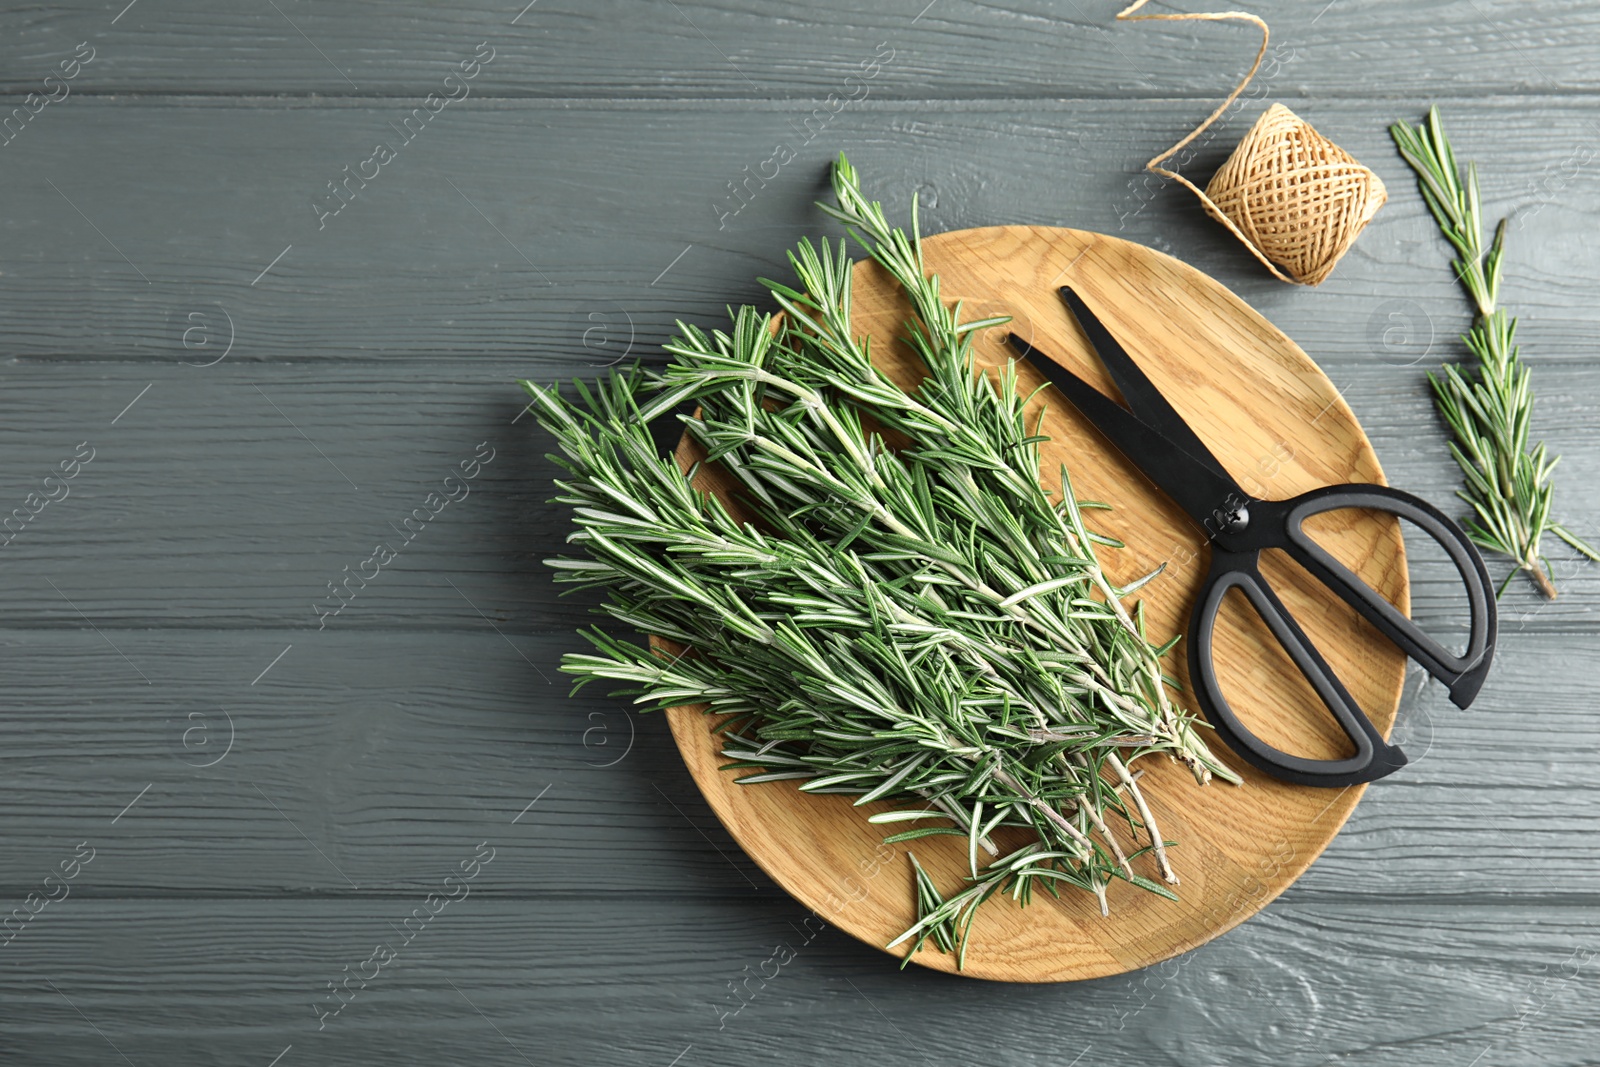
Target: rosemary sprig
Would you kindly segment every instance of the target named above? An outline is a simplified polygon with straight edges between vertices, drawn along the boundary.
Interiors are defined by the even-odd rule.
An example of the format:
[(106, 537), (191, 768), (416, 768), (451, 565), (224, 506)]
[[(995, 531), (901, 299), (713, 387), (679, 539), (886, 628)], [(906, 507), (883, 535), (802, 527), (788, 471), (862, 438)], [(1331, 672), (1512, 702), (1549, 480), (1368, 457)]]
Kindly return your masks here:
[(1557, 596), (1540, 544), (1545, 533), (1552, 532), (1591, 560), (1600, 560), (1595, 549), (1550, 517), (1552, 490), (1550, 475), (1559, 458), (1548, 456), (1544, 443), (1528, 444), (1533, 401), (1528, 372), (1515, 341), (1516, 320), (1498, 305), (1507, 219), (1502, 219), (1485, 249), (1476, 166), (1469, 161), (1464, 171), (1458, 165), (1435, 106), (1421, 127), (1398, 122), (1389, 129), (1402, 156), (1417, 174), (1421, 192), (1442, 231), (1457, 253), (1452, 266), (1476, 307), (1475, 321), (1462, 339), (1477, 362), (1476, 377), (1449, 363), (1439, 375), (1429, 374), (1438, 408), (1455, 437), (1450, 448), (1464, 475), (1467, 487), (1457, 493), (1474, 509), (1466, 528), (1479, 546), (1511, 557), (1517, 565), (1501, 586), (1501, 593), (1517, 571), (1526, 571), (1546, 598)]
[[(1038, 443), (1009, 367), (994, 381), (972, 364), (971, 335), (1002, 320), (962, 321), (924, 270), (919, 232), (890, 228), (879, 205), (862, 197), (856, 172), (842, 156), (832, 172), (837, 205), (829, 208), (907, 291), (916, 315), (908, 337), (928, 376), (910, 393), (882, 374), (850, 329), (851, 265), (844, 244), (802, 242), (790, 256), (797, 286), (768, 281), (782, 318), (741, 307), (727, 332), (681, 325), (664, 372), (634, 368), (577, 388), (576, 403), (525, 381), (541, 424), (557, 438), (567, 472), (558, 501), (573, 505), (581, 557), (550, 560), (559, 581), (606, 591), (605, 615), (684, 647), (676, 656), (591, 629), (592, 654), (568, 654), (561, 667), (579, 681), (621, 680), (638, 702), (661, 708), (700, 702), (721, 720), (722, 751), (747, 784), (793, 779), (802, 790), (898, 803), (869, 821), (910, 826), (886, 842), (949, 834), (966, 842), (969, 885), (945, 897), (913, 859), (919, 920), (893, 943), (961, 949), (978, 905), (1003, 891), (1025, 905), (1037, 885), (1055, 895), (1062, 884), (1105, 897), (1113, 878), (1171, 897), (1172, 893), (1134, 868), (1147, 851), (1162, 883), (1179, 880), (1129, 763), (1159, 753), (1184, 762), (1202, 783), (1214, 773), (1238, 781), (1206, 748), (1190, 717), (1170, 701), (1158, 648), (1124, 601), (1151, 576), (1117, 589), (1101, 570), (1095, 548), (1116, 543), (1090, 530), (1063, 468), (1058, 498), (1040, 486)], [(691, 401), (700, 408), (683, 426), (735, 483), (742, 522), (654, 447), (646, 423)]]

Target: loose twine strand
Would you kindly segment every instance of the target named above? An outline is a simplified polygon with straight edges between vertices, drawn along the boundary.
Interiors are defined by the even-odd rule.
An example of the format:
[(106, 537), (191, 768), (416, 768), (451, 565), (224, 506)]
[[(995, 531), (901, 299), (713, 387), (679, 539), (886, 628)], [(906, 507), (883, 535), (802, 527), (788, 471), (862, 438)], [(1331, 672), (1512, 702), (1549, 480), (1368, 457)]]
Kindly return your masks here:
[(1224, 101), (1193, 132), (1145, 164), (1148, 171), (1176, 181), (1194, 193), (1210, 215), (1229, 229), (1276, 278), (1294, 284), (1318, 285), (1325, 279), (1387, 199), (1386, 188), (1376, 175), (1281, 104), (1273, 104), (1259, 119), (1203, 191), (1181, 174), (1160, 165), (1189, 145), (1223, 115), (1239, 97), (1261, 67), (1271, 37), (1267, 23), (1256, 15), (1241, 11), (1159, 14), (1135, 14), (1150, 1), (1137, 0), (1116, 15), (1118, 21), (1238, 21), (1252, 24), (1261, 30), (1261, 43), (1251, 67)]

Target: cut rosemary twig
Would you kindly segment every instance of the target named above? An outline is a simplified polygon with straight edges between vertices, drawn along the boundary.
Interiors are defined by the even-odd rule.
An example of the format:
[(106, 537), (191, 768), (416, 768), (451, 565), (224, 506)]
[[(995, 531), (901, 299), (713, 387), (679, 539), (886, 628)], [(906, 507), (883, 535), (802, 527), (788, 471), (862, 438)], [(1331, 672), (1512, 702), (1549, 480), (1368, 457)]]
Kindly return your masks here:
[(1438, 408), (1455, 436), (1450, 448), (1465, 477), (1466, 489), (1457, 492), (1474, 509), (1466, 524), (1471, 537), (1479, 546), (1511, 557), (1518, 566), (1500, 587), (1501, 592), (1518, 570), (1527, 572), (1546, 598), (1557, 596), (1540, 543), (1548, 530), (1592, 560), (1600, 560), (1596, 550), (1565, 527), (1550, 520), (1552, 489), (1549, 476), (1559, 459), (1548, 457), (1544, 443), (1528, 444), (1533, 401), (1528, 372), (1514, 339), (1517, 321), (1497, 305), (1507, 221), (1502, 218), (1485, 250), (1476, 164), (1459, 167), (1436, 108), (1431, 108), (1425, 125), (1394, 124), (1389, 128), (1401, 154), (1417, 174), (1421, 192), (1443, 233), (1457, 252), (1454, 270), (1476, 306), (1475, 320), (1463, 339), (1478, 365), (1475, 379), (1451, 363), (1439, 375), (1429, 374)]
[[(747, 784), (794, 779), (802, 790), (897, 803), (869, 821), (911, 827), (886, 837), (888, 843), (946, 834), (965, 841), (969, 886), (944, 897), (920, 865), (913, 866), (919, 920), (894, 943), (962, 948), (977, 905), (1003, 891), (1025, 905), (1035, 887), (1076, 886), (1104, 901), (1113, 878), (1171, 897), (1170, 889), (1134, 869), (1146, 851), (1162, 882), (1178, 882), (1129, 762), (1158, 753), (1184, 762), (1199, 780), (1237, 777), (1209, 753), (1192, 719), (1169, 699), (1158, 648), (1123, 601), (1142, 581), (1118, 590), (1101, 570), (1095, 547), (1115, 543), (1089, 530), (1063, 469), (1059, 499), (1040, 486), (1038, 442), (1009, 368), (995, 381), (972, 364), (972, 333), (1005, 320), (960, 321), (924, 268), (919, 233), (892, 229), (842, 156), (833, 172), (837, 216), (908, 293), (916, 314), (908, 339), (928, 376), (910, 393), (882, 373), (850, 328), (852, 266), (844, 244), (802, 242), (790, 256), (798, 285), (765, 282), (784, 312), (780, 319), (741, 307), (728, 333), (681, 325), (664, 372), (631, 369), (579, 388), (577, 403), (527, 382), (539, 420), (564, 452), (560, 501), (574, 506), (579, 557), (550, 560), (560, 581), (606, 590), (605, 612), (618, 622), (685, 647), (675, 656), (592, 629), (593, 654), (568, 654), (561, 667), (584, 684), (599, 677), (626, 682), (638, 702), (661, 707), (701, 703), (721, 721), (722, 751)], [(701, 410), (683, 426), (735, 483), (743, 522), (653, 447), (647, 422), (692, 401)]]

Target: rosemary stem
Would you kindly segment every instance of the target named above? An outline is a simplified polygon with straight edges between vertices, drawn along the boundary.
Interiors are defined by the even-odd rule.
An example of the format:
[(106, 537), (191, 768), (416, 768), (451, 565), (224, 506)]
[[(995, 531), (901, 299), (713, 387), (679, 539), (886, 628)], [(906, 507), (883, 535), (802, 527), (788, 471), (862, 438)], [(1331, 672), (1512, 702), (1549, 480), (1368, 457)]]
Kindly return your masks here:
[(1540, 546), (1545, 532), (1553, 532), (1589, 559), (1600, 559), (1600, 553), (1550, 518), (1551, 471), (1555, 463), (1542, 444), (1530, 444), (1528, 438), (1533, 402), (1528, 373), (1514, 339), (1517, 321), (1499, 306), (1498, 296), (1508, 219), (1501, 219), (1486, 246), (1476, 165), (1459, 166), (1436, 107), (1431, 109), (1424, 124), (1397, 123), (1389, 128), (1398, 150), (1416, 174), (1423, 199), (1455, 253), (1452, 271), (1471, 300), (1475, 315), (1463, 341), (1477, 363), (1475, 374), (1465, 366), (1447, 365), (1442, 375), (1431, 375), (1436, 405), (1452, 434), (1451, 450), (1465, 478), (1465, 488), (1457, 493), (1472, 509), (1464, 524), (1475, 544), (1513, 559), (1517, 570), (1526, 571), (1543, 597), (1553, 599), (1557, 592), (1543, 561)]
[(1080, 804), (1078, 806), (1106, 842), (1118, 866), (1130, 877), (1133, 873), (1130, 862), (1111, 829), (1105, 822), (1092, 804)]
[(1168, 860), (1163, 839), (1155, 820), (1135, 780), (1119, 757), (1112, 752), (1107, 754), (1106, 759), (1128, 790), (1145, 825), (1146, 831), (1150, 836), (1152, 848), (1159, 869), (1165, 881), (1171, 884), (1179, 884), (1179, 879)]
[(1536, 559), (1525, 559), (1521, 561), (1522, 568), (1527, 570), (1538, 589), (1547, 600), (1557, 599), (1558, 591), (1543, 567), (1542, 562)]
[(1003, 768), (998, 768), (995, 773), (995, 777), (1009, 788), (1015, 790), (1027, 803), (1057, 826), (1089, 853), (1093, 853), (1093, 843), (1089, 838), (1054, 807), (1036, 796), (1012, 775)]

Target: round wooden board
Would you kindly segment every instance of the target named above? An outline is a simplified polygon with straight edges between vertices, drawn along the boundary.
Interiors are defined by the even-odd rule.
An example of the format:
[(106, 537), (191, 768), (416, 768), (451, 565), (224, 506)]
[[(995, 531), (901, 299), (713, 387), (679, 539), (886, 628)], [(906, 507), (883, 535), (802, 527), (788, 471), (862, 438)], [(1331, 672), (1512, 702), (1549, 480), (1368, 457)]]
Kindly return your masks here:
[[(1009, 313), (1014, 329), (1110, 395), (1117, 393), (1055, 293), (1062, 283), (1076, 288), (1245, 489), (1258, 497), (1281, 498), (1335, 482), (1384, 482), (1379, 463), (1362, 430), (1332, 384), (1293, 342), (1223, 286), (1177, 259), (1119, 239), (1070, 229), (1014, 226), (950, 232), (925, 240), (926, 267), (940, 276), (944, 298), (963, 301), (963, 319)], [(1118, 881), (1109, 888), (1110, 916), (1102, 917), (1092, 896), (1067, 889), (1059, 901), (1041, 893), (1025, 908), (1000, 898), (978, 910), (962, 974), (989, 979), (1036, 982), (1084, 979), (1135, 970), (1192, 949), (1250, 916), (1285, 889), (1329, 843), (1365, 789), (1324, 790), (1286, 785), (1252, 770), (1216, 741), (1211, 747), (1244, 777), (1243, 787), (1216, 781), (1202, 787), (1177, 764), (1147, 756), (1141, 781), (1181, 881), (1176, 903)], [(848, 796), (805, 796), (787, 782), (738, 787), (699, 707), (669, 710), (673, 734), (692, 775), (728, 831), (772, 878), (818, 915), (872, 945), (882, 947), (915, 921), (913, 880), (904, 845), (886, 846), (865, 817), (890, 805), (853, 806)], [(1111, 580), (1124, 584), (1165, 562), (1167, 571), (1141, 590), (1152, 640), (1183, 632), (1209, 560), (1200, 531), (1062, 399), (1047, 392), (1033, 399), (1044, 415), (1043, 469), (1049, 478), (1065, 462), (1080, 498), (1108, 502), (1114, 510), (1089, 512), (1092, 524), (1128, 547), (1100, 551)], [(1218, 629), (1218, 667), (1229, 694), (1253, 693), (1240, 712), (1256, 733), (1286, 750), (1326, 759), (1349, 750), (1344, 737), (1253, 614), (1233, 604)], [(1269, 557), (1262, 562), (1269, 579), (1383, 734), (1391, 728), (1403, 681), (1404, 656), (1293, 564)], [(1341, 512), (1313, 531), (1317, 540), (1400, 608), (1409, 611), (1403, 544), (1396, 520), (1370, 513)], [(880, 267), (865, 261), (855, 267), (855, 330), (872, 337), (874, 359), (907, 388), (919, 380), (916, 357), (899, 340), (911, 308)], [(960, 888), (967, 865), (965, 841), (937, 836), (912, 843), (919, 860), (946, 894)], [(1011, 358), (1001, 328), (987, 330), (974, 345), (978, 362), (996, 368)], [(929, 945), (914, 958), (924, 966), (954, 972), (956, 959)], [(1021, 386), (1033, 390), (1043, 379), (1030, 366), (1019, 365)], [(1174, 675), (1188, 685), (1182, 645), (1170, 658)], [(728, 482), (709, 469), (701, 483), (726, 495)], [(686, 437), (677, 454), (685, 468), (696, 456)], [(1140, 872), (1157, 878), (1149, 855)]]

